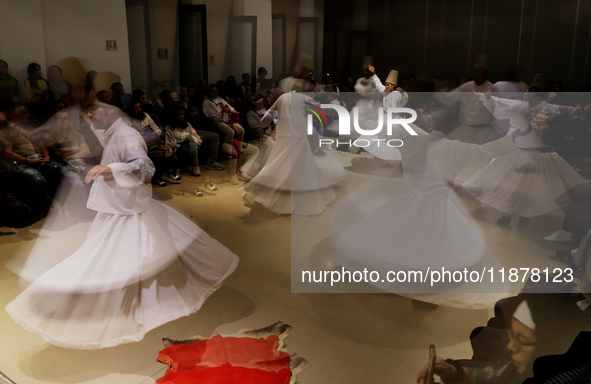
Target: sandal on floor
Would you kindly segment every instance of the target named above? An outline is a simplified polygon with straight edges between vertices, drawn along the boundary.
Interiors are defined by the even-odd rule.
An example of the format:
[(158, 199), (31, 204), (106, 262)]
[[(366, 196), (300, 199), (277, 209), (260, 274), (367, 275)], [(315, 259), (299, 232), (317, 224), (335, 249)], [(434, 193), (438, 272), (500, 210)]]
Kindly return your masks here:
[(218, 187), (213, 184), (211, 180), (207, 180), (204, 186), (211, 191), (217, 191), (218, 189)]
[(203, 197), (203, 194), (198, 187), (195, 187), (194, 190), (195, 195), (199, 197)]

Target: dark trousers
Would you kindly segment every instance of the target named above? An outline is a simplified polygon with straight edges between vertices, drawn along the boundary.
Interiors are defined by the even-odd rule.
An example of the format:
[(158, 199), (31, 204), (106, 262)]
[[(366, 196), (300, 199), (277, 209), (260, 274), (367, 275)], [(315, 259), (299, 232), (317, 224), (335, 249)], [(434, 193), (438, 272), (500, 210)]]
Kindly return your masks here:
[(161, 175), (166, 174), (171, 170), (177, 170), (178, 166), (177, 162), (174, 156), (165, 156), (165, 151), (156, 148), (154, 149), (148, 149), (148, 156), (153, 163), (155, 167), (155, 171), (153, 179), (158, 179)]
[(219, 148), (220, 144), (220, 136), (216, 133), (208, 131), (202, 130), (197, 131), (203, 142), (200, 148), (204, 151), (209, 163), (217, 161)]

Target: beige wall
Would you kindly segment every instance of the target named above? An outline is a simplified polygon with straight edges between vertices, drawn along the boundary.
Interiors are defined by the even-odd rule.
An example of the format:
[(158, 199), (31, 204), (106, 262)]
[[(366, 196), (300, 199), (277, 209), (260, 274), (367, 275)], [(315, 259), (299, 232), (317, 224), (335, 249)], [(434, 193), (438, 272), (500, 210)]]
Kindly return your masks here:
[[(153, 76), (153, 81), (171, 81), (174, 77), (178, 77), (178, 64), (175, 63), (177, 25), (177, 0), (149, 0), (150, 10), (150, 25), (152, 54)], [(158, 60), (158, 48), (164, 48), (168, 49), (168, 60)]]
[(272, 13), (286, 13), (286, 63), (289, 71), (292, 69), (293, 63), (297, 58), (294, 61), (294, 52), (297, 33), (297, 28), (300, 9), (299, 0), (292, 0), (288, 1), (280, 0), (272, 0)]
[(226, 52), (226, 48), (228, 29), (228, 21), (232, 11), (233, 0), (184, 0), (182, 4), (206, 5), (207, 23), (207, 36), (208, 40), (207, 44), (208, 54), (208, 71), (210, 83), (227, 77), (227, 74), (224, 74), (224, 63)]
[[(0, 35), (5, 37), (0, 40), (0, 57), (9, 63), (10, 71), (22, 84), (26, 78), (26, 66), (31, 62), (38, 62), (42, 67), (42, 74), (45, 78), (48, 65), (57, 64), (63, 59), (69, 57), (78, 57), (86, 70), (107, 71), (116, 73), (121, 77), (121, 81), (127, 90), (131, 88), (125, 6), (125, 0), (101, 0), (100, 2), (92, 0), (1, 0), (0, 11), (3, 21), (0, 25)], [(106, 51), (106, 39), (117, 40), (117, 51)]]
[[(279, 75), (279, 73), (274, 73), (273, 68), (272, 35), (272, 0), (244, 0), (244, 16), (257, 16), (257, 54), (256, 67), (266, 67), (268, 74), (267, 78), (273, 78)], [(239, 74), (235, 74), (239, 79)]]
[(43, 77), (47, 76), (46, 75), (45, 46), (44, 41), (43, 23), (41, 7), (41, 0), (2, 0), (0, 3), (0, 12), (2, 19), (0, 26), (0, 59), (5, 60), (9, 66), (9, 71), (19, 82), (21, 87), (27, 77), (26, 68), (29, 63), (35, 62), (41, 65)]
[[(99, 2), (91, 0), (42, 0), (42, 10), (44, 29), (45, 52), (47, 65), (57, 64), (61, 60), (68, 57), (78, 57), (86, 71), (94, 70), (98, 72), (111, 72), (119, 75), (126, 92), (131, 93), (131, 83), (127, 26), (125, 0), (103, 0)], [(117, 40), (117, 51), (106, 51), (106, 40)]]

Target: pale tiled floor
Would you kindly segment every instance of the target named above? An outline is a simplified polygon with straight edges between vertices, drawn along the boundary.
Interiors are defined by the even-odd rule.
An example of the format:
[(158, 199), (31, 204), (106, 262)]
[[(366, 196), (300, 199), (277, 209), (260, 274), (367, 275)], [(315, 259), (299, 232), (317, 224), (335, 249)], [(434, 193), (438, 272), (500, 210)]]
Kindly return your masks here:
[[(172, 194), (168, 203), (189, 215), (212, 236), (227, 246), (240, 257), (241, 261), (237, 270), (197, 313), (162, 326), (152, 331), (140, 342), (102, 350), (80, 351), (55, 347), (28, 333), (15, 324), (5, 311), (0, 311), (0, 370), (18, 384), (41, 383), (152, 383), (164, 374), (165, 367), (156, 361), (162, 338), (185, 339), (197, 335), (208, 336), (214, 333), (230, 334), (244, 328), (259, 328), (280, 320), (294, 327), (287, 340), (288, 350), (309, 360), (299, 378), (303, 384), (328, 383), (411, 383), (427, 358), (429, 344), (434, 343), (440, 356), (456, 358), (469, 358), (472, 352), (467, 337), (472, 329), (486, 323), (492, 310), (467, 310), (441, 307), (433, 311), (414, 307), (409, 299), (386, 293), (364, 294), (298, 294), (290, 292), (290, 239), (291, 221), (289, 216), (277, 216), (256, 208), (249, 216), (244, 216), (251, 210), (244, 206), (235, 186), (219, 183), (219, 191), (205, 194), (201, 199), (191, 194), (191, 184), (201, 180), (186, 176), (181, 184), (154, 189), (160, 195)], [(494, 224), (498, 216), (465, 197), (491, 249), (506, 267), (532, 266), (543, 267), (564, 266), (548, 258), (555, 250), (567, 247), (544, 242), (542, 238), (560, 227), (562, 218), (559, 213), (534, 219), (528, 229), (501, 229)], [(16, 275), (4, 266), (18, 254), (25, 254), (36, 241), (51, 247), (52, 233), (45, 233), (36, 240), (24, 241), (17, 234), (0, 236), (0, 307), (4, 308), (24, 287)], [(329, 210), (309, 222), (319, 224), (306, 243), (297, 245), (298, 254), (303, 256), (298, 262), (316, 269), (327, 268), (334, 266), (326, 252), (331, 247), (321, 224)], [(337, 189), (337, 198), (341, 198), (363, 180), (363, 175), (349, 172), (346, 180)], [(43, 223), (37, 223), (30, 231), (38, 234)], [(348, 164), (349, 154), (338, 156), (343, 164)], [(307, 256), (317, 254), (321, 249), (325, 256), (317, 258)], [(209, 172), (212, 177), (220, 176), (214, 172)], [(184, 189), (185, 195), (175, 193)]]

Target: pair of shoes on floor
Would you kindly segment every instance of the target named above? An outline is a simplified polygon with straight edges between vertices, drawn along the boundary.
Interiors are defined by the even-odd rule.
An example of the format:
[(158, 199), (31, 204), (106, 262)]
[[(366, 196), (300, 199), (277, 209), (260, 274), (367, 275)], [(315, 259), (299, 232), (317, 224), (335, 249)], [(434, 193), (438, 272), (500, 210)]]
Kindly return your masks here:
[(544, 240), (548, 241), (557, 242), (569, 242), (573, 240), (572, 234), (562, 229), (561, 229), (557, 231), (548, 236), (544, 237)]
[(214, 161), (206, 166), (207, 169), (212, 170), (221, 170), (225, 169), (225, 166)]
[(166, 182), (161, 178), (157, 178), (152, 180), (152, 184), (155, 185), (163, 187), (167, 186)]
[(192, 174), (194, 177), (198, 177), (201, 176), (201, 172), (199, 166), (194, 166), (192, 169)]
[(167, 176), (173, 180), (177, 181), (181, 180), (181, 178), (175, 171), (172, 171), (168, 172)]
[(206, 176), (206, 180), (204, 186), (211, 191), (217, 191), (218, 189), (218, 187), (214, 185), (210, 178)]
[(248, 182), (248, 181), (252, 180), (252, 177), (245, 172), (240, 172), (237, 174), (237, 178), (240, 180)]

